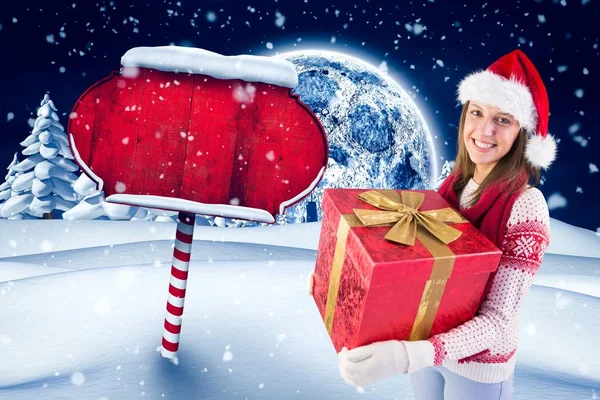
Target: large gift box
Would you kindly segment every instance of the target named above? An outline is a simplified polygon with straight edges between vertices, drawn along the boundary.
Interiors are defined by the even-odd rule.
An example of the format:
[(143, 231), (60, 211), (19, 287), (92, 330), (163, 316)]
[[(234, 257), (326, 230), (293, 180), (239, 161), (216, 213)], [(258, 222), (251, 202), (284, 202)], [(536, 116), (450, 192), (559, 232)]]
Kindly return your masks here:
[(487, 238), (457, 212), (435, 191), (347, 189), (325, 189), (322, 202), (323, 216), (314, 279), (313, 296), (337, 353), (345, 346), (350, 349), (378, 341), (391, 340), (421, 340), (449, 330), (471, 319), (475, 314), (483, 298), (489, 276), (498, 268), (501, 252)]

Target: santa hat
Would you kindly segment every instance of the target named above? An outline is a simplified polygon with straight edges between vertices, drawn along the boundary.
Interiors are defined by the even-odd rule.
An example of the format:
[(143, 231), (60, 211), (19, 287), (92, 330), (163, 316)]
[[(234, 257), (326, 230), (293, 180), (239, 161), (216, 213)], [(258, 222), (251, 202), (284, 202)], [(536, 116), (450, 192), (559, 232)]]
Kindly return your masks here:
[(503, 111), (512, 115), (529, 134), (525, 152), (525, 157), (530, 164), (538, 168), (548, 168), (556, 156), (556, 143), (553, 136), (548, 133), (549, 103), (546, 89), (538, 72), (533, 64), (521, 50), (515, 50), (496, 61), (484, 71), (477, 71), (464, 78), (459, 84), (458, 97), (462, 104), (470, 100), (478, 101), (498, 108)]

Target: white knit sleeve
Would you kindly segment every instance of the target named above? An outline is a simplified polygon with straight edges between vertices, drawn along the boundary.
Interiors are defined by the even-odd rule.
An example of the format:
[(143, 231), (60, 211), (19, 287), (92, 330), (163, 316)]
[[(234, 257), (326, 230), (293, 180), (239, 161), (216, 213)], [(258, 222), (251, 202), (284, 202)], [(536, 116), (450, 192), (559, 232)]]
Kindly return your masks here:
[(535, 188), (529, 188), (518, 197), (513, 206), (508, 222), (499, 266), (492, 279), (490, 291), (475, 317), (461, 325), (445, 333), (437, 335), (426, 341), (406, 342), (409, 359), (409, 373), (426, 366), (441, 365), (447, 360), (467, 361), (471, 359), (478, 362), (482, 356), (489, 358), (483, 362), (503, 362), (515, 352), (508, 340), (501, 354), (490, 354), (489, 348), (514, 332), (521, 303), (526, 295), (541, 264), (542, 258), (550, 240), (549, 227), (549, 214), (546, 202), (541, 191)]

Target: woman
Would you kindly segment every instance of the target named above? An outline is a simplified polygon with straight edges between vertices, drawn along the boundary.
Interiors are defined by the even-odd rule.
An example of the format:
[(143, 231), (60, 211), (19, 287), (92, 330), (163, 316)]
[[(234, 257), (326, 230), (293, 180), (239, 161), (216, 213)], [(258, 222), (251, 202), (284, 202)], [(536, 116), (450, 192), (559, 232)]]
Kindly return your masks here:
[[(549, 215), (547, 205), (541, 192), (527, 183), (532, 180), (539, 184), (540, 168), (548, 168), (555, 157), (556, 144), (547, 131), (549, 111), (547, 93), (538, 72), (523, 52), (516, 50), (501, 58), (484, 71), (473, 73), (460, 82), (458, 92), (463, 108), (459, 126), (458, 151), (455, 167), (438, 191), (446, 200), (503, 251), (498, 270), (490, 276), (483, 301), (475, 317), (448, 332), (420, 341), (384, 341), (349, 350), (345, 348), (339, 353), (341, 375), (348, 384), (363, 386), (397, 374), (410, 373), (415, 400), (435, 400), (439, 399), (464, 400), (511, 399), (518, 337), (518, 311), (541, 263), (544, 252), (549, 243)], [(309, 292), (312, 287), (312, 275), (309, 279)]]

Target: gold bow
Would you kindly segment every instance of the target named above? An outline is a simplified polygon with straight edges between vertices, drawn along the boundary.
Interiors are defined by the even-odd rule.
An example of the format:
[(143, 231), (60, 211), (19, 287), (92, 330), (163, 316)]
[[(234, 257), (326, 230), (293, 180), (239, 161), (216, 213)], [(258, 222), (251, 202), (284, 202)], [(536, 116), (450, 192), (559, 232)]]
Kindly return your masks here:
[(382, 210), (352, 209), (363, 225), (368, 226), (396, 223), (386, 235), (385, 239), (410, 246), (414, 245), (418, 225), (422, 226), (443, 243), (447, 244), (457, 239), (462, 232), (446, 224), (464, 222), (468, 221), (458, 213), (449, 207), (441, 209), (425, 211), (418, 211), (425, 197), (423, 193), (408, 191), (401, 191), (401, 203), (385, 195), (386, 190), (371, 190), (358, 195), (359, 199)]

